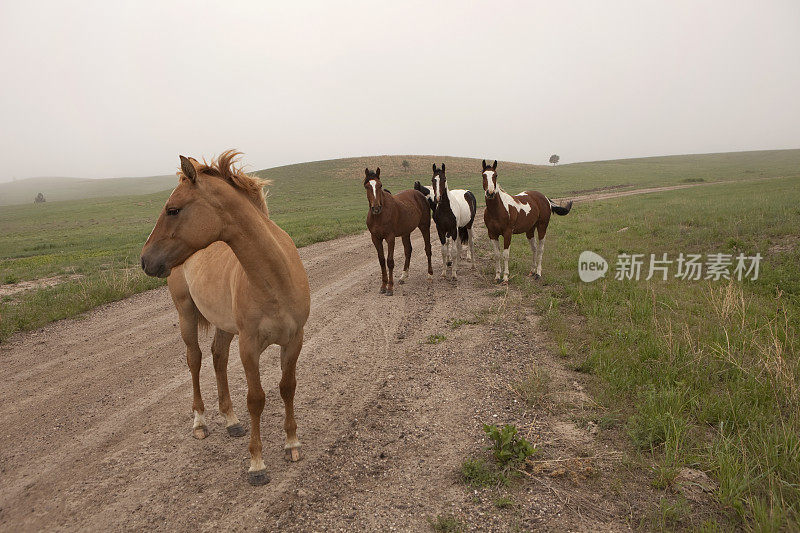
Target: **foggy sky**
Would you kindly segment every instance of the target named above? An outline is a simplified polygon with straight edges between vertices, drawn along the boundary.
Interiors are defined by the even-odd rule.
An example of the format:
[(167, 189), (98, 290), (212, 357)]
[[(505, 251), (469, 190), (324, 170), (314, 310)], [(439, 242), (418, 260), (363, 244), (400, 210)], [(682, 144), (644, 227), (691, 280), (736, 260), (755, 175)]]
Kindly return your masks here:
[(437, 154), (540, 163), (556, 152), (564, 162), (669, 154), (800, 147), (800, 3), (795, 0), (764, 2), (715, 1), (657, 2), (397, 2), (384, 2), (35, 2), (3, 2), (0, 6), (0, 150), (3, 160), (0, 181), (33, 176), (105, 177), (168, 174), (176, 170), (179, 154), (209, 157), (233, 146), (245, 152), (249, 169), (320, 159), (377, 154)]

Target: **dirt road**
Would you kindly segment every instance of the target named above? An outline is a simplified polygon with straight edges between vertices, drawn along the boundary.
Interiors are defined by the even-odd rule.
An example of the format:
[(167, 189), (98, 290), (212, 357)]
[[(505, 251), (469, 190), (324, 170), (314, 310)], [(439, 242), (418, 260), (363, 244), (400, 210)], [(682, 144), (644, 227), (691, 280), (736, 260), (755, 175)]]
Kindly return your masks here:
[[(312, 310), (298, 367), (296, 412), (304, 459), (292, 465), (283, 460), (283, 408), (278, 392), (279, 360), (276, 346), (262, 356), (261, 371), (268, 402), (262, 420), (265, 462), (273, 480), (265, 487), (252, 487), (246, 483), (247, 438), (229, 438), (216, 408), (216, 390), (209, 350), (210, 336), (200, 343), (204, 351), (201, 380), (211, 435), (201, 442), (192, 438), (191, 385), (175, 311), (165, 287), (96, 309), (78, 319), (61, 321), (29, 334), (16, 336), (0, 348), (0, 530), (129, 530), (133, 529), (204, 530), (350, 530), (427, 529), (430, 517), (452, 513), (476, 529), (504, 529), (511, 527), (562, 530), (626, 529), (634, 506), (624, 494), (608, 495), (606, 481), (587, 479), (578, 490), (549, 477), (527, 487), (516, 508), (500, 511), (486, 494), (474, 492), (459, 480), (461, 461), (485, 446), (482, 423), (515, 423), (550, 456), (613, 456), (613, 444), (574, 424), (575, 414), (592, 401), (583, 393), (582, 378), (554, 358), (533, 316), (516, 310), (510, 298), (477, 271), (465, 269), (457, 286), (438, 277), (442, 260), (434, 246), (434, 281), (426, 281), (421, 237), (415, 236), (410, 280), (389, 298), (378, 294), (380, 273), (368, 233), (305, 247), (300, 252), (310, 277)], [(534, 362), (550, 372), (549, 401), (532, 413), (508, 385)], [(246, 426), (245, 381), (234, 340), (229, 371), (234, 409)], [(481, 215), (476, 218), (477, 249), (487, 251)], [(434, 333), (447, 337), (439, 345), (425, 342)]]

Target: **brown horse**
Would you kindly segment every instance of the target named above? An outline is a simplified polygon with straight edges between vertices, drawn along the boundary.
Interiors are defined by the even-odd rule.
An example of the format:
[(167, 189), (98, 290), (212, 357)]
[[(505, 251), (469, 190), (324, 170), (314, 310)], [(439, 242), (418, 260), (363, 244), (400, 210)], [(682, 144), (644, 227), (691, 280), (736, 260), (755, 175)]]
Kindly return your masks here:
[[(372, 240), (377, 251), (382, 274), (382, 282), (380, 292), (392, 296), (394, 283), (393, 277), (395, 238), (399, 236), (402, 240), (405, 254), (404, 270), (399, 281), (400, 285), (407, 279), (412, 249), (410, 233), (418, 227), (422, 233), (428, 265), (428, 279), (432, 278), (433, 273), (431, 259), (430, 229), (431, 215), (425, 196), (417, 190), (405, 190), (394, 195), (382, 189), (380, 178), (380, 167), (375, 172), (365, 169), (364, 185), (370, 207), (367, 217), (367, 226), (372, 236)], [(386, 240), (388, 260), (384, 257), (383, 240)]]
[[(484, 221), (492, 244), (496, 259), (496, 269), (495, 282), (500, 281), (501, 267), (501, 258), (499, 246), (499, 236), (503, 235), (503, 258), (504, 262), (503, 283), (507, 283), (509, 274), (508, 264), (510, 243), (513, 234), (525, 233), (531, 247), (533, 258), (533, 264), (530, 274), (536, 279), (541, 278), (541, 266), (545, 237), (552, 212), (562, 216), (568, 214), (572, 205), (571, 200), (566, 207), (557, 206), (539, 191), (526, 191), (513, 196), (502, 190), (497, 183), (497, 160), (490, 166), (483, 160), (483, 187), (485, 191), (486, 207), (484, 214)], [(538, 245), (535, 239), (538, 232)]]
[(142, 250), (141, 265), (148, 276), (167, 277), (169, 289), (178, 312), (181, 334), (187, 348), (187, 362), (191, 372), (193, 388), (193, 435), (200, 440), (208, 435), (199, 383), (201, 352), (198, 342), (198, 326), (207, 327), (210, 321), (216, 329), (211, 349), (218, 388), (220, 412), (225, 416), (228, 434), (241, 437), (245, 432), (233, 410), (227, 380), (227, 367), (230, 344), (235, 334), (239, 335), (240, 355), (248, 384), (247, 403), (251, 423), (249, 483), (259, 485), (269, 482), (262, 454), (260, 419), (266, 401), (259, 373), (259, 356), (271, 344), (280, 344), (282, 376), (279, 387), (285, 407), (286, 457), (292, 461), (298, 460), (300, 447), (293, 410), (296, 362), (302, 347), (304, 326), (310, 311), (310, 294), (306, 272), (291, 238), (269, 218), (262, 188), (267, 182), (247, 175), (234, 165), (239, 152), (228, 150), (209, 165), (182, 156), (178, 185), (170, 196)]

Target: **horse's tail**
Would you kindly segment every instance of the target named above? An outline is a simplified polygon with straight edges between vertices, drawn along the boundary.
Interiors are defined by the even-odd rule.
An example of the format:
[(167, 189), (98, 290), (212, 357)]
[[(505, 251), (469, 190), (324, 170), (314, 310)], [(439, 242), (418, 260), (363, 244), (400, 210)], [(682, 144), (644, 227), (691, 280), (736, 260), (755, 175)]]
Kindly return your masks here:
[(464, 195), (465, 199), (470, 207), (470, 213), (471, 213), (469, 222), (463, 227), (459, 229), (459, 236), (462, 244), (467, 244), (468, 242), (469, 231), (473, 225), (476, 212), (477, 201), (474, 195), (471, 191), (467, 190)]
[(552, 212), (558, 215), (563, 216), (567, 215), (570, 211), (574, 201), (569, 201), (565, 207), (560, 206), (556, 204), (551, 200), (548, 199)]
[(198, 324), (199, 330), (202, 334), (206, 335), (210, 326), (210, 322), (198, 311)]

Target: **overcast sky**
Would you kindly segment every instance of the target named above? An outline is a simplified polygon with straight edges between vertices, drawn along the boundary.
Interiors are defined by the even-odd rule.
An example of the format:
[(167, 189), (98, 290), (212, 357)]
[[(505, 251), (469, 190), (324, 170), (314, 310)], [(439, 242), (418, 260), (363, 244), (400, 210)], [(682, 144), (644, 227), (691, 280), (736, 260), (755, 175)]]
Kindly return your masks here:
[(211, 156), (233, 146), (245, 152), (251, 170), (309, 160), (380, 154), (436, 154), (543, 163), (555, 152), (565, 162), (669, 154), (800, 147), (800, 4), (797, 0), (746, 2), (734, 1), (439, 2), (284, 2), (106, 1), (91, 2), (1, 2), (0, 7), (0, 151), (3, 160), (0, 181), (33, 176), (114, 177), (173, 173), (180, 155)]

